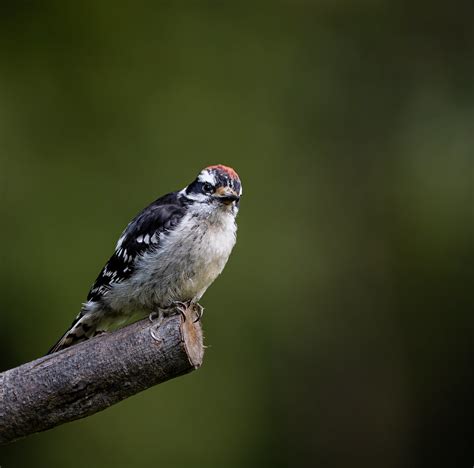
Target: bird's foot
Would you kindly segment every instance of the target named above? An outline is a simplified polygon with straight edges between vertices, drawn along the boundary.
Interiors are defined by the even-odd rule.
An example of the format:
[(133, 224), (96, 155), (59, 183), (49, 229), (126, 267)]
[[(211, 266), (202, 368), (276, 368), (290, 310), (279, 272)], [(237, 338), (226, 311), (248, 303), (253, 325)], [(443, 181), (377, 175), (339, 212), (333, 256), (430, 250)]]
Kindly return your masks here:
[(159, 342), (161, 341), (156, 335), (154, 331), (155, 330), (159, 329), (162, 324), (165, 317), (166, 310), (164, 309), (158, 309), (154, 311), (152, 311), (149, 315), (149, 321), (154, 324), (154, 326), (150, 328), (150, 334), (154, 340)]
[(186, 310), (191, 306), (191, 301), (184, 302), (180, 301), (175, 301), (168, 307), (162, 308), (158, 308), (149, 314), (149, 321), (154, 324), (154, 327), (150, 328), (150, 335), (157, 341), (161, 341), (156, 335), (154, 331), (158, 329), (162, 324), (165, 318), (177, 313), (181, 314), (183, 321), (186, 321)]
[(185, 302), (179, 301), (174, 301), (172, 307), (174, 310), (181, 314), (183, 321), (186, 321), (186, 311), (190, 306), (190, 301)]
[(196, 314), (196, 319), (195, 317), (194, 323), (195, 323), (201, 320), (202, 317), (204, 312), (204, 307), (202, 306), (198, 303), (194, 303), (194, 310)]
[(186, 321), (186, 311), (193, 306), (195, 304), (191, 301), (174, 301), (172, 304), (172, 308), (176, 311), (181, 314), (184, 322)]
[(161, 310), (157, 310), (151, 312), (148, 317), (150, 322), (153, 323), (157, 318), (159, 321), (161, 317), (162, 319), (162, 312)]

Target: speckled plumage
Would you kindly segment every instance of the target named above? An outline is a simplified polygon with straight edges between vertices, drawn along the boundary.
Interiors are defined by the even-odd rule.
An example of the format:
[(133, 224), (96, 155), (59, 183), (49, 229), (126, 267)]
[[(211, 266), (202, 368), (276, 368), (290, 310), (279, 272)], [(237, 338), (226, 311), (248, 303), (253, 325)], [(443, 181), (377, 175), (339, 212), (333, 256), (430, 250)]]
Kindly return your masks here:
[(222, 271), (235, 244), (237, 227), (235, 221), (242, 192), (240, 181), (234, 169), (219, 165), (205, 168), (193, 183), (181, 191), (168, 194), (158, 199), (143, 210), (130, 222), (117, 243), (115, 251), (95, 281), (81, 310), (70, 328), (49, 352), (54, 352), (91, 337), (100, 332), (118, 327), (156, 311), (168, 308), (176, 301), (197, 303), (210, 285)]

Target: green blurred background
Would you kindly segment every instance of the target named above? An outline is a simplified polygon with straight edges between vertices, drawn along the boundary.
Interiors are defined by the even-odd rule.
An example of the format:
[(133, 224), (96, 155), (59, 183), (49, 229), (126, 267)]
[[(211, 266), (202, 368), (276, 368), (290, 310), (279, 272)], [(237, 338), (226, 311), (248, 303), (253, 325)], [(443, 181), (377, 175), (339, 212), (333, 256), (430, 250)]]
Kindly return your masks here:
[(68, 326), (128, 220), (160, 194), (184, 187), (205, 165), (221, 163), (234, 167), (242, 178), (245, 195), (240, 208), (238, 244), (224, 273), (208, 291), (203, 301), (207, 351), (204, 366), (197, 372), (148, 390), (96, 415), (0, 448), (1, 468), (110, 466), (283, 467), (289, 466), (356, 467), (472, 466), (474, 405), (472, 288), (473, 240), (474, 5), (470, 2), (337, 1), (257, 3), (161, 2), (118, 4), (114, 2), (2, 2), (0, 9), (0, 171), (1, 261), (0, 370), (40, 357)]

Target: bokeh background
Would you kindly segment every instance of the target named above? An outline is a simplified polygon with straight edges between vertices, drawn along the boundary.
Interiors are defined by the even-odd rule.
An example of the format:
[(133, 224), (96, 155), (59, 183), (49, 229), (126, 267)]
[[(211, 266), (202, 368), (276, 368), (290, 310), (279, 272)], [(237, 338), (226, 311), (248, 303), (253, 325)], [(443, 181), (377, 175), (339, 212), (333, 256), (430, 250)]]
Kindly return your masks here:
[(2, 2), (0, 9), (0, 256), (0, 370), (40, 357), (69, 325), (124, 226), (137, 211), (161, 194), (184, 187), (205, 165), (221, 163), (233, 166), (242, 177), (245, 193), (239, 217), (239, 242), (224, 273), (203, 299), (207, 352), (204, 366), (197, 372), (146, 391), (96, 415), (0, 448), (1, 468), (26, 467), (181, 466), (208, 467), (397, 467), (470, 466), (474, 463), (473, 284), (474, 8), (472, 2), (339, 1), (231, 2), (152, 2), (126, 5), (115, 2)]

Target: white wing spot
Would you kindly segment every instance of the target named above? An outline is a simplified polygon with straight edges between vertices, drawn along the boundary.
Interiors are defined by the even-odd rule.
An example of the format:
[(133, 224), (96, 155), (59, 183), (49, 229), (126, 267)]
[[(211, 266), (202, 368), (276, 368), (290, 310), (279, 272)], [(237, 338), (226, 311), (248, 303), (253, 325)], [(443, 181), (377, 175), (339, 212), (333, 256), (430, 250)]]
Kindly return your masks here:
[(121, 246), (126, 237), (126, 234), (123, 234), (119, 239), (116, 246), (116, 249), (120, 249)]

